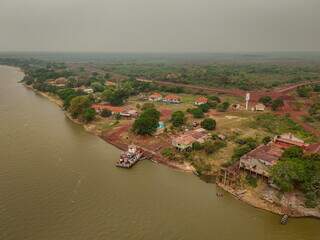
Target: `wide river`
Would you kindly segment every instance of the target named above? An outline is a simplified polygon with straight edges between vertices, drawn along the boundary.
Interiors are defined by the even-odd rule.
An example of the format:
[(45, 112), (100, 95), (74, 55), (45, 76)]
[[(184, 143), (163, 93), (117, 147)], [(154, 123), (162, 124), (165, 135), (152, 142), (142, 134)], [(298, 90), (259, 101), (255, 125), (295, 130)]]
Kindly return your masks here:
[(0, 240), (87, 240), (91, 239), (130, 240), (144, 239), (157, 240), (200, 239), (235, 240), (320, 240), (320, 221), (313, 219), (291, 219), (286, 227), (279, 224), (279, 216), (251, 207), (233, 198), (227, 194), (221, 199), (217, 199), (215, 185), (205, 183), (193, 175), (177, 171), (146, 161), (140, 163), (130, 170), (119, 169), (113, 166), (121, 152), (97, 137), (90, 134), (68, 120), (57, 106), (18, 83), (24, 75), (15, 68), (0, 66)]

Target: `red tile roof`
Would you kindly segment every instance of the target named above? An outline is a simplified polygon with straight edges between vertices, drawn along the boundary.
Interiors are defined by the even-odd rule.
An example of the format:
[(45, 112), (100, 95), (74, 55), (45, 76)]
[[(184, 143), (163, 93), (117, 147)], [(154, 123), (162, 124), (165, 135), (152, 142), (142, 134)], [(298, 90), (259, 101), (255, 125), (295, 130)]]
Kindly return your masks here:
[(207, 103), (208, 101), (209, 100), (205, 97), (201, 97), (197, 98), (195, 102), (198, 103)]
[(252, 158), (261, 160), (267, 162), (271, 164), (275, 164), (278, 159), (282, 156), (283, 150), (276, 145), (272, 143), (271, 143), (267, 145), (262, 145), (258, 146), (258, 147), (242, 157), (241, 159), (243, 162), (243, 160)]
[(319, 153), (320, 151), (320, 143), (314, 143), (316, 144), (311, 144), (305, 148), (306, 152), (309, 153)]
[(118, 107), (112, 106), (108, 104), (94, 104), (90, 107), (96, 110), (100, 110), (98, 111), (104, 110), (108, 110), (112, 112), (113, 113), (119, 113), (124, 112), (124, 109), (122, 107)]
[(158, 98), (163, 96), (159, 93), (154, 93), (149, 96), (151, 98)]
[(171, 100), (180, 101), (180, 97), (176, 95), (169, 95), (165, 96), (165, 99), (170, 101)]

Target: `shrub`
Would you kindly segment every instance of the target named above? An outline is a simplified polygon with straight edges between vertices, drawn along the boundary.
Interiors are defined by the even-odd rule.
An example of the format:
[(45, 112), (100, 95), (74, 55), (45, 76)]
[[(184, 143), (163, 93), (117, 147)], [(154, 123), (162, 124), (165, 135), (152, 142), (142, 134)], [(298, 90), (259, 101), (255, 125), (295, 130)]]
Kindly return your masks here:
[(101, 115), (103, 117), (109, 117), (113, 114), (112, 113), (110, 110), (106, 109), (103, 109), (105, 110), (102, 110)]
[(228, 109), (230, 105), (230, 103), (228, 102), (224, 102), (217, 105), (217, 110), (220, 112), (226, 112)]
[(270, 106), (272, 103), (272, 98), (269, 96), (264, 96), (260, 98), (259, 101), (259, 102), (265, 104), (263, 105)]
[(202, 110), (203, 109), (197, 108), (193, 109), (192, 108), (191, 112), (194, 118), (203, 118), (204, 116), (204, 114)]
[(257, 178), (253, 177), (253, 176), (249, 174), (246, 176), (246, 180), (249, 185), (254, 188), (257, 187)]
[(94, 120), (96, 113), (94, 109), (88, 108), (84, 110), (83, 114), (83, 118), (85, 122), (89, 122), (93, 120)]
[(185, 114), (181, 111), (175, 111), (177, 112), (173, 112), (171, 118), (171, 120), (170, 120), (172, 123), (174, 127), (179, 127), (183, 125), (185, 121)]
[(297, 88), (297, 92), (300, 97), (305, 97), (303, 98), (309, 97), (310, 93), (312, 90), (313, 89), (309, 86), (302, 86)]
[(201, 127), (207, 130), (214, 130), (216, 127), (216, 121), (214, 119), (210, 118), (205, 118), (201, 123)]
[(269, 143), (272, 139), (270, 136), (265, 136), (267, 137), (264, 137), (262, 141), (264, 143), (262, 144), (266, 144), (265, 145)]
[(205, 113), (207, 113), (208, 112), (210, 108), (209, 104), (205, 103), (207, 104), (202, 104), (198, 107)]
[(208, 99), (213, 102), (220, 103), (221, 101), (219, 97), (214, 95), (210, 96), (209, 95)]
[(162, 150), (161, 154), (165, 157), (169, 158), (170, 160), (174, 155), (173, 150), (170, 148), (166, 148)]
[(277, 111), (279, 108), (284, 106), (284, 102), (282, 98), (279, 98), (275, 99), (272, 103), (271, 107), (273, 111)]
[(192, 149), (196, 151), (201, 150), (203, 149), (203, 145), (198, 142), (194, 142), (192, 145)]

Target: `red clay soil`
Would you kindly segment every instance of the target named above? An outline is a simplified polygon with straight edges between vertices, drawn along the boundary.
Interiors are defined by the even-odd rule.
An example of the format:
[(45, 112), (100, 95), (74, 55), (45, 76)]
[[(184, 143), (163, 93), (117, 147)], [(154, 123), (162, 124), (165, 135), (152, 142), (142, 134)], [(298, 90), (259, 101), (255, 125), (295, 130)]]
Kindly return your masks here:
[(168, 109), (163, 108), (165, 109), (160, 109), (161, 117), (160, 115), (160, 120), (165, 121), (170, 119), (171, 118), (172, 110)]
[(121, 126), (115, 129), (102, 134), (101, 138), (111, 144), (120, 149), (124, 151), (128, 149), (128, 145), (133, 144), (137, 145), (144, 150), (146, 154), (150, 156), (155, 161), (163, 164), (175, 169), (186, 171), (193, 171), (190, 168), (175, 162), (163, 157), (161, 153), (163, 149), (171, 146), (170, 138), (162, 136), (153, 137), (147, 136), (136, 136), (132, 137), (129, 133), (129, 138), (125, 138), (121, 135), (128, 132), (132, 124), (126, 124), (128, 125)]
[[(153, 82), (154, 82), (160, 85), (179, 86), (185, 88), (187, 88), (193, 90), (202, 91), (208, 93), (219, 93), (224, 94), (241, 97), (245, 97), (246, 91), (238, 89), (232, 89), (214, 88), (210, 87), (200, 86), (190, 84), (186, 84), (171, 82), (163, 81), (147, 80)], [(273, 98), (283, 97), (298, 87), (311, 84), (312, 83), (320, 83), (320, 81), (313, 81), (311, 82), (304, 82), (293, 84), (287, 84), (279, 88), (277, 88), (273, 90), (267, 91), (269, 90), (250, 91), (251, 95), (251, 100), (254, 101), (258, 101), (260, 97), (265, 96), (267, 95), (272, 97)], [(145, 79), (136, 79), (139, 81), (145, 81)]]
[[(307, 131), (318, 137), (320, 137), (320, 131), (302, 120), (302, 117), (307, 115), (309, 114), (305, 111), (298, 110), (294, 110), (293, 105), (292, 107), (292, 102), (284, 100), (285, 105), (280, 113), (281, 114), (288, 114), (292, 120), (299, 124), (301, 126)], [(306, 108), (305, 109), (306, 111)]]

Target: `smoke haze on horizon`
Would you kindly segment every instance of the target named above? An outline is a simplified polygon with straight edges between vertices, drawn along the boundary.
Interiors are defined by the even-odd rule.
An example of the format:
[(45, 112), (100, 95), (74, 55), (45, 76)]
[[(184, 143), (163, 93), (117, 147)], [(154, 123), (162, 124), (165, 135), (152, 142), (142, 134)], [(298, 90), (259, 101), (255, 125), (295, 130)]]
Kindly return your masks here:
[(91, 52), (245, 52), (268, 51), (320, 51), (320, 0), (314, 0), (171, 0), (26, 0), (0, 0), (0, 51), (68, 51)]

